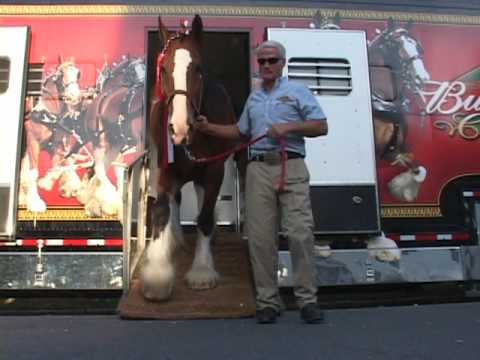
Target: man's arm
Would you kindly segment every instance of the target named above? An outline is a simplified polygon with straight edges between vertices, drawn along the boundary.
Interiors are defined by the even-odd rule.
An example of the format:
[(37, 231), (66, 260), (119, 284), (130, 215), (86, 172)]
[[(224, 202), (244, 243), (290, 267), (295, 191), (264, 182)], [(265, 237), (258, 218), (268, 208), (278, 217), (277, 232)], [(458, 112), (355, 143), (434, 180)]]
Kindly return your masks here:
[(224, 125), (209, 123), (206, 117), (200, 115), (195, 123), (195, 127), (197, 130), (209, 135), (226, 139), (236, 140), (244, 138), (244, 136), (239, 130), (238, 126), (235, 124)]
[(326, 120), (318, 120), (314, 120), (300, 121), (294, 122), (274, 124), (268, 130), (267, 135), (272, 138), (277, 138), (282, 137), (288, 134), (294, 134), (307, 137), (315, 137), (325, 135), (327, 135), (328, 131), (328, 125)]

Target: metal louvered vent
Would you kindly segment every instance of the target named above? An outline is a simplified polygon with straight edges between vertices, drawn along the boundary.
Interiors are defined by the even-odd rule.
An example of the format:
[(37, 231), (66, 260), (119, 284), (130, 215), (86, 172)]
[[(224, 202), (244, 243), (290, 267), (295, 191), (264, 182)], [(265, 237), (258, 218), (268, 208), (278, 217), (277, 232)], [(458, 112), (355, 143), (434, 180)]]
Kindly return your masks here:
[(297, 58), (289, 58), (287, 67), (288, 71), (288, 78), (301, 82), (307, 86), (315, 95), (328, 95), (347, 96), (352, 90), (352, 80), (350, 63), (344, 59), (305, 58)]
[(6, 57), (0, 57), (0, 94), (4, 93), (7, 91), (9, 84), (10, 64), (10, 60)]
[(39, 96), (41, 95), (43, 71), (44, 63), (30, 63), (28, 68), (27, 85), (27, 96)]

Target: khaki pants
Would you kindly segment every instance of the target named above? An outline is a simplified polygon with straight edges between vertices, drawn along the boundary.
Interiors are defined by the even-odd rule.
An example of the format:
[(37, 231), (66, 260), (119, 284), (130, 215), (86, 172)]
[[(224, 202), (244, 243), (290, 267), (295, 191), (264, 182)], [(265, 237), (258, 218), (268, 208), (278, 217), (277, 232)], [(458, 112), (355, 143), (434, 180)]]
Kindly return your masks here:
[(278, 266), (278, 237), (279, 225), (288, 239), (292, 262), (292, 267), (295, 286), (294, 290), (298, 306), (302, 307), (308, 303), (316, 303), (315, 269), (313, 262), (314, 247), (313, 222), (309, 191), (309, 174), (303, 158), (288, 160), (286, 166), (286, 186), (284, 192), (278, 193), (277, 188), (281, 174), (281, 165), (271, 165), (264, 162), (253, 161), (248, 164), (246, 179), (246, 229), (248, 238), (251, 264), (253, 271), (256, 289), (256, 300), (258, 309), (268, 306), (280, 311), (284, 308), (278, 292), (277, 276)]

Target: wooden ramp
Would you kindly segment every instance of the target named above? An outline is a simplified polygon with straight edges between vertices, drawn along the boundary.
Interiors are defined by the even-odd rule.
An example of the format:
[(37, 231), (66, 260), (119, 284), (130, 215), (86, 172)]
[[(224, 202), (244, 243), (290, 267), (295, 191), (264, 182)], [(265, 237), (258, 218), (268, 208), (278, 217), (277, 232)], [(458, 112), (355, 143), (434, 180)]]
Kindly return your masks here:
[(216, 288), (209, 290), (193, 290), (187, 287), (184, 278), (192, 262), (195, 245), (195, 234), (189, 234), (185, 236), (185, 246), (177, 251), (177, 271), (174, 291), (171, 299), (164, 302), (155, 302), (145, 299), (141, 293), (141, 281), (138, 276), (139, 270), (134, 275), (130, 285), (130, 291), (122, 297), (118, 309), (120, 317), (126, 319), (200, 319), (213, 318), (233, 318), (254, 316), (255, 310), (255, 305), (253, 285), (249, 261), (247, 243), (237, 233), (222, 231), (218, 231), (213, 244), (213, 252), (214, 260), (217, 271), (220, 275), (220, 280)]

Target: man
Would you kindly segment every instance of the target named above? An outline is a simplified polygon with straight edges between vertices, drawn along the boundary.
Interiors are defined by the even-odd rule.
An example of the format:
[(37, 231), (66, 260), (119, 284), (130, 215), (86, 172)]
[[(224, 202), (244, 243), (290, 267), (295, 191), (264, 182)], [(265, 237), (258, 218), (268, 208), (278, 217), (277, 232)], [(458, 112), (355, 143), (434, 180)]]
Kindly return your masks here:
[[(292, 82), (281, 75), (286, 62), (285, 48), (280, 43), (273, 41), (266, 41), (259, 46), (256, 51), (260, 77), (262, 81), (261, 88), (252, 92), (247, 101), (240, 119), (236, 125), (218, 125), (209, 123), (203, 116), (199, 117), (197, 129), (207, 134), (225, 138), (256, 138), (266, 133), (267, 137), (251, 145), (246, 178), (246, 226), (252, 267), (255, 281), (257, 310), (256, 317), (258, 323), (274, 323), (283, 308), (277, 285), (278, 255), (278, 233), (281, 217), (281, 228), (289, 242), (295, 286), (294, 290), (302, 319), (309, 324), (323, 321), (323, 313), (317, 306), (315, 271), (313, 260), (314, 249), (313, 220), (309, 194), (309, 174), (304, 161), (305, 153), (305, 144), (304, 137), (315, 137), (327, 134), (328, 129), (325, 115), (315, 98), (304, 84)], [(287, 159), (283, 158), (282, 145), (286, 143)], [(278, 185), (282, 181), (285, 187), (279, 191)]]

